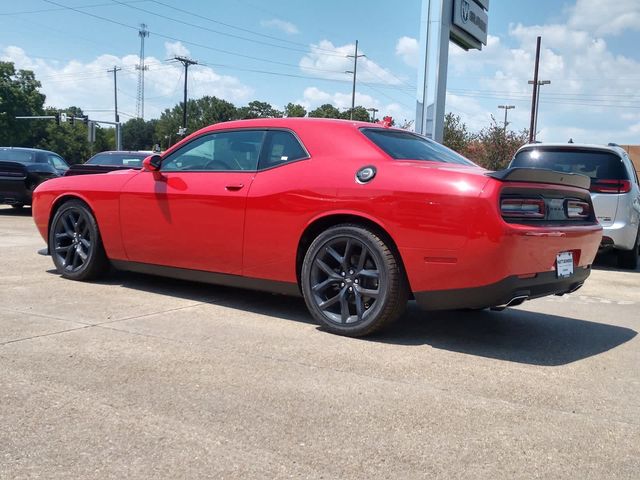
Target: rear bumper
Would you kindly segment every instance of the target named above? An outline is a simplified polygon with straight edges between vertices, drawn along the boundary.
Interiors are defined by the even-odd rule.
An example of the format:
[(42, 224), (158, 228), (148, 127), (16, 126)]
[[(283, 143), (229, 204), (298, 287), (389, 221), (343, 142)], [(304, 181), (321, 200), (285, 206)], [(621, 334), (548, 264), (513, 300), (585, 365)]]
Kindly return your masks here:
[(518, 303), (522, 301), (552, 295), (559, 295), (572, 292), (580, 288), (591, 272), (590, 266), (575, 268), (573, 276), (565, 279), (558, 279), (555, 272), (541, 272), (530, 278), (522, 278), (518, 276), (511, 276), (492, 284), (479, 287), (445, 290), (414, 292), (414, 296), (420, 307), (426, 310), (475, 309), (507, 305), (515, 299)]
[(6, 179), (2, 178), (0, 181), (0, 204), (31, 204), (31, 192), (26, 188), (25, 179)]
[(601, 248), (612, 248), (624, 250), (630, 250), (634, 248), (638, 231), (638, 225), (627, 222), (617, 222), (610, 226), (603, 227), (603, 240), (601, 244)]

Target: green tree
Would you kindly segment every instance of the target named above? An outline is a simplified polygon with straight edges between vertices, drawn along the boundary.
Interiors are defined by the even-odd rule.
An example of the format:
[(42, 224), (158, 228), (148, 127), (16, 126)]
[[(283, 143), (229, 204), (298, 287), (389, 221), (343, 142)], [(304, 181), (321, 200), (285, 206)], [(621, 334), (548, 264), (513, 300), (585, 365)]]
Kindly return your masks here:
[(158, 122), (157, 118), (146, 121), (140, 118), (132, 118), (123, 124), (122, 129), (122, 137), (123, 149), (128, 150), (151, 150), (153, 146), (157, 141), (155, 134), (156, 126)]
[(301, 105), (297, 104), (289, 103), (285, 106), (284, 115), (286, 117), (306, 117), (307, 113), (306, 109)]
[(309, 117), (326, 118), (342, 118), (341, 111), (340, 113), (339, 109), (330, 104), (324, 104), (319, 107), (311, 111), (308, 115)]
[[(217, 123), (231, 120), (237, 117), (236, 107), (230, 102), (209, 96), (206, 96), (199, 99), (192, 99), (188, 100), (187, 112), (188, 113), (187, 124), (187, 135), (203, 127)], [(181, 102), (172, 108), (164, 111), (159, 118), (155, 127), (155, 139), (163, 148), (167, 148), (181, 139), (177, 132), (182, 125), (183, 113), (183, 108)]]
[[(353, 116), (352, 120), (359, 121), (370, 122), (371, 118), (368, 112), (365, 107), (361, 106), (356, 106), (353, 110)], [(341, 118), (346, 119), (351, 119), (351, 108), (341, 114)]]
[[(82, 121), (76, 121), (72, 124), (71, 119), (66, 122), (63, 122), (59, 125), (52, 121), (48, 121), (41, 132), (41, 136), (35, 143), (35, 147), (53, 151), (59, 154), (70, 163), (81, 163), (85, 161), (96, 151), (95, 146), (90, 144), (87, 139), (87, 128)], [(68, 117), (82, 117), (83, 113), (81, 109), (77, 107), (70, 107), (60, 110), (66, 113)], [(47, 109), (46, 114), (52, 115), (59, 110), (53, 108)]]
[[(21, 120), (14, 118), (18, 116), (42, 115), (45, 97), (39, 90), (41, 86), (40, 82), (36, 80), (33, 72), (28, 70), (16, 70), (13, 62), (0, 62), (0, 145), (13, 146), (33, 146), (39, 132), (42, 132), (43, 123), (33, 120)], [(35, 129), (33, 122), (38, 122)]]
[(504, 126), (499, 124), (493, 116), (491, 116), (491, 123), (477, 134), (476, 140), (468, 146), (472, 151), (470, 158), (486, 168), (492, 170), (499, 170), (506, 167), (519, 147), (528, 142), (528, 130), (523, 130), (516, 132), (509, 130), (505, 132)]
[(445, 115), (444, 124), (444, 133), (443, 144), (448, 147), (461, 154), (466, 155), (470, 143), (473, 141), (474, 137), (469, 131), (465, 123), (461, 120), (460, 116), (450, 112)]
[(250, 102), (247, 106), (241, 107), (237, 109), (237, 114), (236, 118), (241, 119), (268, 118), (279, 118), (283, 116), (283, 112), (280, 111), (273, 108), (271, 104), (255, 100)]

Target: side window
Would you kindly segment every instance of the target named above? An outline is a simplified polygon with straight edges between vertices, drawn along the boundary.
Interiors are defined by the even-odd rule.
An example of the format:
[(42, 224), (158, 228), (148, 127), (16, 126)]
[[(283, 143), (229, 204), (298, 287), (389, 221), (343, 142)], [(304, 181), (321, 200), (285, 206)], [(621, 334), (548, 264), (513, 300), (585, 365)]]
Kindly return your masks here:
[(267, 137), (263, 154), (260, 164), (260, 169), (268, 168), (308, 157), (308, 154), (297, 139), (291, 132), (274, 130), (267, 133)]
[(162, 161), (161, 171), (255, 171), (257, 167), (259, 154), (264, 136), (264, 131), (254, 130), (245, 130), (243, 131), (219, 132), (201, 136), (170, 155)]
[(48, 161), (50, 165), (59, 170), (65, 170), (65, 172), (69, 168), (65, 161), (60, 157), (56, 155), (48, 154)]

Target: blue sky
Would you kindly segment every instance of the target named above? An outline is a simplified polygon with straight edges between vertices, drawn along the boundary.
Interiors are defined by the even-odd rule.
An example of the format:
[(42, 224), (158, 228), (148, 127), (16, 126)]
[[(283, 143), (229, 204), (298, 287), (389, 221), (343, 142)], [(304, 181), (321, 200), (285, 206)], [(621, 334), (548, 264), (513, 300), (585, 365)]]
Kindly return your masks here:
[[(350, 77), (343, 72), (351, 67), (345, 55), (352, 52), (356, 38), (366, 58), (360, 61), (357, 103), (401, 119), (413, 119), (421, 0), (388, 1), (216, 0), (26, 0), (0, 5), (0, 59), (15, 61), (18, 67), (32, 69), (42, 81), (48, 104), (60, 107), (78, 105), (94, 118), (113, 119), (113, 83), (106, 70), (114, 65), (124, 68), (119, 74), (119, 106), (124, 118), (135, 113), (136, 71), (139, 41), (135, 27), (144, 21), (152, 32), (146, 43), (147, 60), (145, 118), (155, 117), (182, 99), (182, 68), (165, 60), (176, 54), (188, 55), (202, 64), (189, 70), (190, 97), (213, 94), (241, 106), (254, 99), (268, 101), (280, 109), (288, 102), (300, 102), (310, 109), (327, 102), (343, 108), (350, 105)], [(510, 113), (511, 128), (519, 129), (528, 126), (530, 88), (526, 82), (532, 76), (535, 35), (543, 36), (541, 78), (552, 80), (551, 85), (542, 87), (539, 127), (541, 140), (565, 141), (571, 136), (575, 141), (640, 143), (640, 0), (575, 0), (563, 2), (548, 0), (490, 0), (488, 46), (481, 52), (464, 52), (453, 45), (450, 50), (447, 110), (461, 115), (473, 130), (487, 125), (491, 114), (503, 118), (496, 105), (507, 103), (517, 106)]]

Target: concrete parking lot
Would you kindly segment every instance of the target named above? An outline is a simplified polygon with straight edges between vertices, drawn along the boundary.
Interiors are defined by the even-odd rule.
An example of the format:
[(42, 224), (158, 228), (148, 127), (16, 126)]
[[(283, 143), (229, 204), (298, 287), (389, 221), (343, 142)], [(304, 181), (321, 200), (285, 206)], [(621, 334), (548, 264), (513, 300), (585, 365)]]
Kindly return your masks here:
[(446, 312), (428, 315), (411, 304), (401, 323), (388, 332), (366, 339), (340, 338), (316, 328), (300, 299), (118, 272), (97, 283), (70, 282), (56, 275), (50, 258), (35, 254), (44, 245), (34, 226), (28, 209), (21, 213), (0, 206), (0, 478), (436, 478), (640, 478), (640, 272), (618, 271), (609, 257), (601, 260), (583, 289), (570, 296), (539, 299), (503, 312)]

